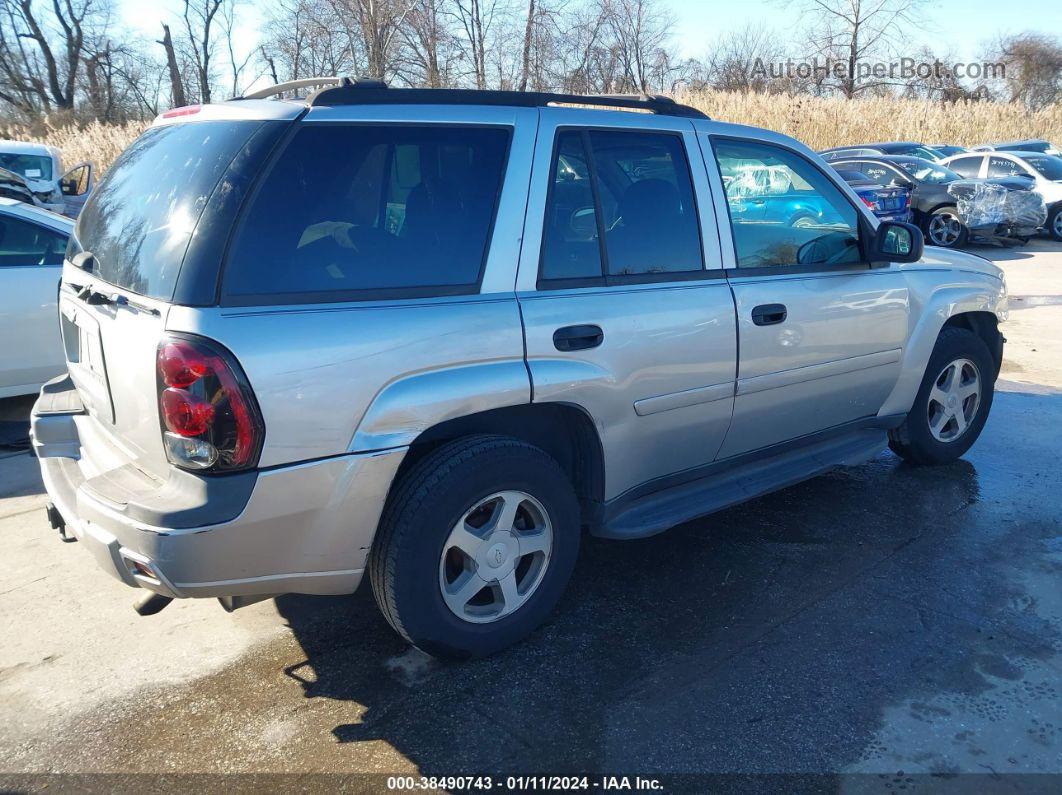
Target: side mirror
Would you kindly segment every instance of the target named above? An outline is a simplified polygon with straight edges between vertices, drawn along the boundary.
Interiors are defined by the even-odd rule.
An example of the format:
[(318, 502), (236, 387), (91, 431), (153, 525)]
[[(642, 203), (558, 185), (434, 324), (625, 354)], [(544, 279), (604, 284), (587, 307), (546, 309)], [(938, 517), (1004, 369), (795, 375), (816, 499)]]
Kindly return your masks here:
[(916, 262), (924, 255), (924, 239), (921, 230), (913, 224), (887, 221), (883, 221), (879, 225), (873, 238), (870, 259), (871, 264), (883, 265), (893, 262)]

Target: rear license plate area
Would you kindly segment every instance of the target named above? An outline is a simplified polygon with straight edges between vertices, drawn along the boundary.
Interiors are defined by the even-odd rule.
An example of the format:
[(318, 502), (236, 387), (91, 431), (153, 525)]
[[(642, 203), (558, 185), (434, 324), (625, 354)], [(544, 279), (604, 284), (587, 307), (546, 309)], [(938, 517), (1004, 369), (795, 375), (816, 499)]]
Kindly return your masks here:
[(97, 320), (85, 309), (64, 301), (60, 309), (63, 341), (68, 363), (68, 370), (86, 409), (95, 417), (114, 423), (114, 412), (110, 392), (100, 326)]

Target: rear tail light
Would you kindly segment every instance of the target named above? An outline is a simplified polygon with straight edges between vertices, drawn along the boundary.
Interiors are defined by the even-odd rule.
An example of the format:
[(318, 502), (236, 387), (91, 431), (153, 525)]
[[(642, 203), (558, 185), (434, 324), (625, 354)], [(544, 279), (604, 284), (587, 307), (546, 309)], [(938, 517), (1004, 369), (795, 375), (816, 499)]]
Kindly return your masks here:
[(877, 202), (868, 199), (864, 197), (861, 197), (863, 202), (866, 206), (872, 210), (877, 210), (878, 206)]
[(264, 436), (264, 430), (260, 413), (246, 378), (233, 357), (217, 344), (198, 337), (183, 336), (164, 339), (157, 351), (157, 381), (159, 396), (159, 412), (167, 458), (177, 467), (194, 470), (229, 471), (249, 468), (256, 464)]

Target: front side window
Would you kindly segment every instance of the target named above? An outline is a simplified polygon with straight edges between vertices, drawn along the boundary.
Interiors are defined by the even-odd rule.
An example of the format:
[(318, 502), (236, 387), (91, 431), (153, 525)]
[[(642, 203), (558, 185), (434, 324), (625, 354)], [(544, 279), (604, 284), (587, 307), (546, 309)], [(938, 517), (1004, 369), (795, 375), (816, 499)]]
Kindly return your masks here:
[(976, 178), (979, 174), (983, 156), (971, 156), (967, 157), (961, 157), (949, 162), (947, 167), (964, 178)]
[(858, 263), (862, 260), (859, 237), (858, 211), (829, 178), (801, 156), (784, 148), (758, 142), (716, 139), (714, 150), (726, 194), (738, 266), (743, 268), (782, 266), (835, 266)]
[(246, 300), (251, 296), (301, 296), (303, 300), (339, 300), (380, 297), (396, 292), (408, 295), (475, 293), (483, 265), (505, 165), (509, 131), (501, 128), (471, 127), (307, 124), (295, 135), (257, 191), (233, 243), (223, 285), (228, 296)]
[(672, 273), (702, 273), (703, 258), (691, 176), (681, 136), (669, 133), (616, 130), (563, 130), (558, 133), (546, 211), (540, 274), (543, 280), (580, 278), (625, 279)]
[(67, 245), (67, 236), (34, 223), (10, 216), (0, 215), (0, 267), (51, 265), (61, 265)]

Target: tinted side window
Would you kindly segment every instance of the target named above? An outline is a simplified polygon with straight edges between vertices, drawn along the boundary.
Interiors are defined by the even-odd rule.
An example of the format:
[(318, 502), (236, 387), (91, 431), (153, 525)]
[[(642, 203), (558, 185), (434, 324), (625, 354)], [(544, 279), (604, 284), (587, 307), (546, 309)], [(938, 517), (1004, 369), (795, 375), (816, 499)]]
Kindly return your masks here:
[(281, 155), (252, 200), (231, 249), (224, 280), (226, 294), (235, 297), (293, 295), (302, 300), (337, 300), (378, 297), (397, 292), (420, 295), (471, 293), (477, 289), (503, 173), (509, 132), (498, 128), (307, 124), (301, 128)]
[(67, 244), (66, 236), (39, 225), (5, 215), (0, 215), (0, 267), (9, 266), (58, 265), (62, 264)]
[(693, 273), (703, 271), (703, 258), (691, 177), (681, 137), (668, 133), (611, 130), (567, 131), (559, 132), (552, 171), (553, 179), (547, 204), (540, 275), (544, 279), (608, 277), (633, 277), (674, 272)]
[(589, 135), (606, 237), (607, 268), (610, 275), (629, 275), (699, 271), (703, 269), (700, 235), (690, 173), (681, 138), (671, 134), (592, 130)]
[(1017, 163), (1006, 158), (996, 157), (990, 157), (988, 163), (987, 177), (1006, 177), (1018, 175), (1027, 176), (1026, 170)]
[(973, 156), (969, 157), (961, 157), (947, 163), (947, 167), (953, 171), (966, 178), (976, 178), (978, 176), (983, 158), (982, 156)]
[(540, 268), (541, 279), (593, 278), (602, 276), (600, 245), (593, 190), (591, 186), (587, 154), (582, 133), (577, 131), (563, 131), (558, 136), (552, 171), (552, 181), (547, 205)]
[(783, 148), (751, 141), (715, 140), (714, 151), (727, 196), (738, 267), (837, 265), (858, 263), (862, 260), (859, 242), (858, 212), (834, 183), (802, 156)]

